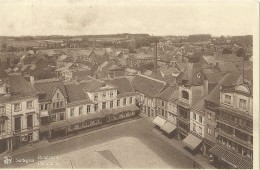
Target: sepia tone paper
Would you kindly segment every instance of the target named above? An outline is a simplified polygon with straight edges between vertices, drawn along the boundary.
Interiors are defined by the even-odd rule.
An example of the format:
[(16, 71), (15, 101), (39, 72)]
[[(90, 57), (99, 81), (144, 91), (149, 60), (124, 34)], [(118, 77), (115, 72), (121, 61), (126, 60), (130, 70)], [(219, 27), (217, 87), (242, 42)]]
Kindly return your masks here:
[[(66, 135), (55, 139), (39, 139), (28, 144), (23, 144), (16, 149), (0, 153), (0, 168), (30, 168), (37, 169), (46, 168), (50, 169), (65, 168), (71, 169), (84, 168), (93, 169), (97, 168), (110, 169), (182, 169), (215, 167), (210, 164), (210, 158), (200, 153), (192, 155), (189, 149), (183, 148), (185, 140), (169, 138), (162, 128), (157, 129), (153, 125), (165, 124), (169, 120), (156, 120), (158, 115), (160, 106), (157, 98), (167, 87), (163, 81), (156, 76), (161, 67), (157, 58), (160, 57), (157, 41), (152, 40), (147, 51), (151, 56), (150, 61), (154, 64), (154, 68), (147, 72), (139, 70), (142, 78), (139, 80), (135, 77), (126, 79), (134, 90), (126, 93), (128, 84), (121, 84), (116, 79), (117, 72), (103, 79), (92, 76), (85, 76), (81, 83), (78, 79), (79, 75), (75, 76), (72, 81), (66, 82), (47, 88), (40, 86), (49, 78), (60, 78), (59, 76), (53, 77), (48, 77), (48, 71), (39, 79), (29, 71), (25, 73), (26, 68), (41, 70), (35, 63), (16, 65), (5, 67), (1, 64), (0, 68), (8, 75), (12, 75), (6, 80), (12, 84), (12, 77), (26, 80), (30, 87), (25, 90), (31, 89), (37, 91), (37, 107), (33, 105), (34, 110), (40, 121), (45, 105), (40, 102), (42, 93), (53, 95), (50, 107), (65, 96), (79, 101), (73, 103), (71, 99), (64, 99), (64, 103), (55, 104), (56, 109), (59, 108), (64, 109), (64, 117), (55, 120), (65, 119), (68, 124), (53, 125), (58, 122), (51, 122), (49, 128), (56, 126), (66, 127), (65, 131)], [(123, 44), (122, 42), (137, 41), (138, 38), (131, 38), (131, 36), (138, 36), (147, 34), (155, 39), (159, 37), (162, 39), (173, 36), (189, 39), (190, 35), (210, 35), (211, 39), (223, 37), (228, 38), (236, 36), (244, 36), (249, 35), (253, 37), (252, 55), (253, 73), (253, 150), (253, 169), (259, 169), (259, 77), (259, 5), (257, 1), (251, 0), (227, 1), (199, 1), (195, 0), (185, 1), (122, 1), (111, 0), (93, 1), (64, 1), (60, 0), (54, 1), (44, 0), (40, 2), (32, 1), (0, 1), (0, 19), (1, 23), (0, 32), (1, 58), (23, 51), (35, 51), (35, 56), (39, 55), (38, 50), (55, 49), (60, 44), (59, 48), (69, 49), (59, 56), (68, 55), (70, 50), (75, 52), (75, 58), (79, 57), (76, 53), (81, 50), (89, 49), (93, 51), (97, 49), (110, 49), (114, 50), (115, 44), (103, 45), (100, 41), (106, 42), (110, 39)], [(98, 87), (108, 87), (119, 92), (115, 93), (125, 107), (115, 110), (111, 110), (118, 103), (106, 103), (100, 102), (100, 109), (107, 113), (96, 112), (98, 114), (109, 114), (128, 113), (134, 114), (141, 109), (124, 101), (126, 98), (132, 101), (132, 97), (139, 101), (140, 93), (136, 86), (145, 82), (147, 77), (151, 80), (151, 86), (146, 85), (150, 99), (157, 89), (155, 113), (151, 113), (149, 108), (149, 117), (141, 112), (139, 117), (122, 118), (119, 122), (103, 123), (108, 119), (101, 119), (96, 122), (92, 117), (88, 119), (94, 124), (92, 129), (87, 128), (83, 131), (73, 131), (71, 122), (85, 119), (71, 116), (73, 107), (80, 109), (81, 105), (86, 114), (95, 110), (94, 105), (95, 101), (94, 92), (103, 95), (102, 91), (93, 91)], [(5, 128), (16, 129), (15, 119), (17, 116), (15, 111), (17, 100), (9, 97), (13, 106), (11, 111), (11, 125)], [(12, 131), (12, 136), (8, 137), (0, 136), (0, 140), (4, 139), (8, 148), (15, 144), (8, 142), (15, 140), (16, 131)], [(53, 62), (57, 63), (53, 67), (56, 73), (63, 69), (70, 70), (69, 68), (58, 66), (58, 60), (53, 53), (53, 58), (46, 68)], [(69, 40), (77, 42), (80, 38), (86, 36), (88, 40), (89, 45), (68, 44)], [(23, 94), (23, 80), (19, 80), (19, 84), (9, 89)], [(0, 106), (4, 105), (7, 109), (6, 94), (0, 92)], [(188, 80), (201, 79), (201, 74), (192, 74), (193, 69), (188, 75)], [(98, 63), (96, 69), (100, 71), (111, 61)], [(134, 46), (120, 47), (120, 49), (134, 50), (138, 51), (137, 42)], [(91, 78), (103, 80), (100, 84), (89, 83)], [(186, 145), (191, 146), (198, 138), (191, 138)], [(81, 91), (77, 88), (84, 83), (88, 84)], [(148, 76), (149, 71), (155, 71), (155, 77)], [(65, 36), (60, 40), (53, 40), (52, 37)], [(32, 111), (24, 111), (24, 118)], [(243, 145), (251, 146), (248, 139)], [(196, 100), (206, 99), (207, 94)], [(77, 126), (88, 126), (86, 120), (84, 125), (77, 124)], [(102, 99), (111, 96), (108, 92)], [(37, 127), (39, 132), (41, 128), (40, 122)], [(91, 108), (87, 111), (87, 105), (91, 104)], [(166, 131), (173, 128), (169, 124)], [(50, 136), (54, 136), (56, 132), (50, 132)], [(139, 81), (138, 85), (133, 85), (135, 81)], [(120, 85), (125, 88), (122, 93)], [(190, 44), (196, 45), (196, 40)], [(1, 84), (7, 82), (1, 79)], [(52, 119), (50, 110), (48, 116)], [(22, 124), (27, 124), (28, 118)], [(173, 92), (169, 90), (163, 94)], [(149, 91), (152, 86), (154, 91)], [(81, 68), (80, 63), (76, 67)], [(112, 38), (108, 36), (116, 35)], [(190, 114), (190, 119), (194, 114)], [(249, 158), (245, 156), (241, 159)], [(66, 105), (64, 108), (60, 105)], [(103, 76), (100, 72), (98, 75)]]

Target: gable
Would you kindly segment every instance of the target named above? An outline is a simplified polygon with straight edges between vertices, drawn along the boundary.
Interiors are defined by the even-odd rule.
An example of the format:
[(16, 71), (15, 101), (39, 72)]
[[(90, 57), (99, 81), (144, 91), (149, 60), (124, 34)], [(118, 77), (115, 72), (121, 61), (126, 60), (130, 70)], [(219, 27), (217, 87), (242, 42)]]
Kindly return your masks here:
[(65, 100), (65, 98), (61, 91), (59, 91), (61, 90), (57, 88), (54, 92), (53, 97), (52, 95), (52, 100), (53, 102), (58, 101)]

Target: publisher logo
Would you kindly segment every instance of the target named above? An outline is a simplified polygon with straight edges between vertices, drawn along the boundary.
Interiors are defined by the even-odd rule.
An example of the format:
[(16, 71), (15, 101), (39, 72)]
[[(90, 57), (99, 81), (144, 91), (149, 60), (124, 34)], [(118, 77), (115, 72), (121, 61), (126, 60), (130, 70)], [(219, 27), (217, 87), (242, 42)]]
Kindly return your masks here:
[(3, 160), (4, 164), (8, 165), (12, 163), (12, 157), (10, 156), (4, 156)]

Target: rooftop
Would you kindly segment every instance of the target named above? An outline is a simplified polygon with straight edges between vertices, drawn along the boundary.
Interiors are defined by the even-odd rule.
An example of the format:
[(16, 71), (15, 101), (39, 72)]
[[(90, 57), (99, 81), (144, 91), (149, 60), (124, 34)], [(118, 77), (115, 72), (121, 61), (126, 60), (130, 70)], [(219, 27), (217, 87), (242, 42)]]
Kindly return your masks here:
[(131, 83), (132, 83), (133, 88), (137, 91), (149, 96), (154, 97), (160, 93), (166, 86), (166, 83), (162, 81), (155, 79), (142, 75), (136, 75), (134, 79), (133, 79)]

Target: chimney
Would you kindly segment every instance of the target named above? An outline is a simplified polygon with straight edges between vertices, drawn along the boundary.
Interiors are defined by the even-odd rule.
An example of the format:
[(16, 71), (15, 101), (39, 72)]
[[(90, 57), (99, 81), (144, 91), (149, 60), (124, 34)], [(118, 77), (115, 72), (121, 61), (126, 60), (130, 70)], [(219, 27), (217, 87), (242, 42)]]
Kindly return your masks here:
[(30, 82), (33, 87), (34, 84), (34, 76), (30, 76)]
[(157, 75), (157, 42), (155, 42), (155, 58), (154, 65), (155, 71), (155, 75)]

